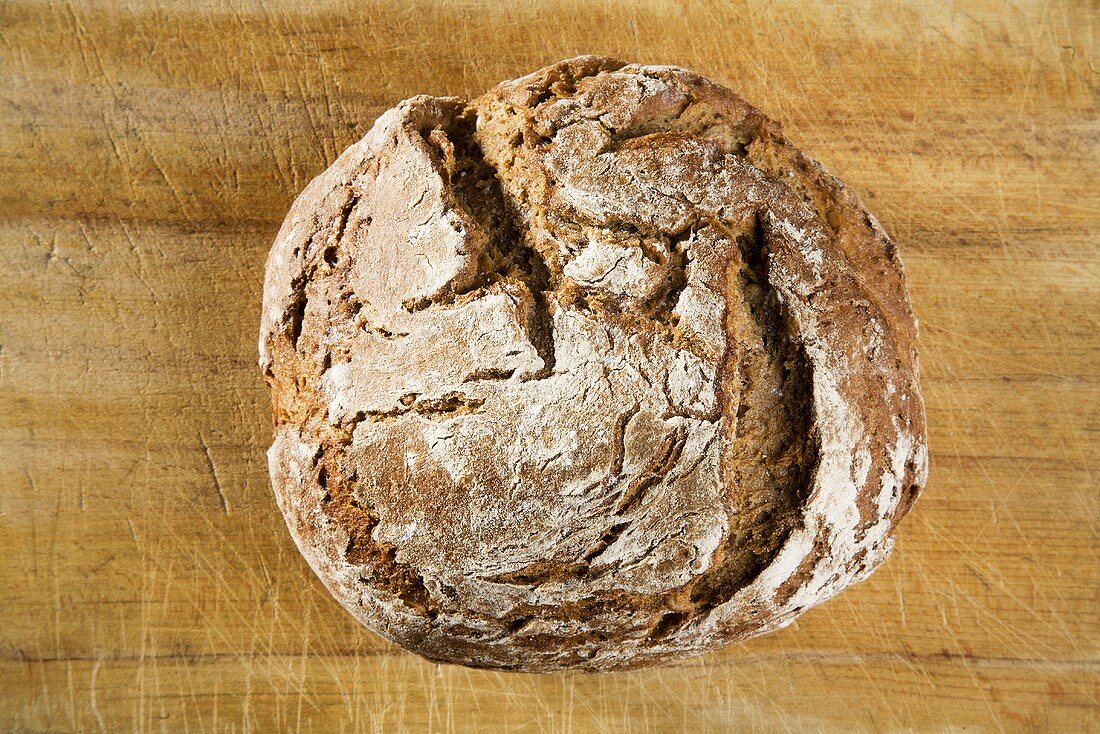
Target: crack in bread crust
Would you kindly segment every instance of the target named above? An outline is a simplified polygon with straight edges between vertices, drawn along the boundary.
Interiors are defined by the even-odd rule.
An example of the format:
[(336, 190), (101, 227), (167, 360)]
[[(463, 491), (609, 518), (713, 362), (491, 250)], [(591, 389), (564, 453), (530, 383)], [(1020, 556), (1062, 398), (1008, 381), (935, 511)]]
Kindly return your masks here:
[(889, 553), (892, 531), (924, 481), (927, 457), (916, 374), (915, 329), (894, 247), (852, 194), (782, 139), (777, 126), (726, 89), (684, 70), (582, 56), (501, 85), (474, 103), (417, 96), (389, 112), (298, 198), (269, 257), (260, 361), (273, 394), (276, 436), (269, 458), (277, 497), (297, 544), (334, 595), (365, 623), (428, 658), (471, 665), (525, 670), (629, 668), (687, 655), (773, 629), (870, 572)]

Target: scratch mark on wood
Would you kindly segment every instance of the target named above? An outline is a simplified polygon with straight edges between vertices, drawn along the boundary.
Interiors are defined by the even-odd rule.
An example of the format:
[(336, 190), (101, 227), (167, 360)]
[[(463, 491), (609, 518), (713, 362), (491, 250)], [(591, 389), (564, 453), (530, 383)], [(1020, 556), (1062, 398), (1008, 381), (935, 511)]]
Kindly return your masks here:
[(199, 432), (199, 437), (204, 456), (206, 461), (209, 473), (213, 481), (215, 490), (218, 496), (222, 509), (225, 514), (229, 514), (229, 506), (218, 476), (215, 464), (212, 459), (208, 444), (203, 434)]
[(97, 692), (96, 683), (97, 676), (102, 663), (102, 658), (98, 658), (94, 664), (91, 671), (89, 685), (90, 708), (98, 725), (100, 731), (105, 732), (109, 730), (104, 722), (99, 710), (96, 693)]

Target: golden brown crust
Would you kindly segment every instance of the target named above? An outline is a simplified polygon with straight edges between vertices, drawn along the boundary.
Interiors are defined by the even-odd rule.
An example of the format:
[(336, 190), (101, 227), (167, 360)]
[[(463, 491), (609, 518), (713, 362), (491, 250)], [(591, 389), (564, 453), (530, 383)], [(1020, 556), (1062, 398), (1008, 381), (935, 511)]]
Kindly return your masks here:
[(776, 628), (871, 572), (889, 553), (894, 528), (925, 481), (927, 458), (923, 410), (917, 386), (915, 325), (894, 246), (852, 193), (784, 140), (778, 126), (726, 89), (685, 70), (580, 56), (501, 85), (474, 103), (417, 96), (400, 104), (302, 193), (285, 223), (268, 261), (260, 360), (272, 389), (277, 436), (268, 457), (277, 497), (298, 545), (332, 593), (359, 619), (423, 656), (470, 665), (526, 670), (631, 668), (696, 653)]

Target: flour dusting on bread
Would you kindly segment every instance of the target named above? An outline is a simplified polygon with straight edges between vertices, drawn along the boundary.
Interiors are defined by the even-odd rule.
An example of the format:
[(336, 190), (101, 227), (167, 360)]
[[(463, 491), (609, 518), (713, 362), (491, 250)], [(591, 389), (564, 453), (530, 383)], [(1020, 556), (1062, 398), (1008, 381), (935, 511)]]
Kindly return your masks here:
[(581, 56), (500, 85), (475, 101), (418, 96), (400, 103), (304, 190), (289, 214), (268, 260), (260, 343), (261, 365), (272, 391), (276, 433), (269, 457), (275, 492), (298, 546), (335, 597), (365, 624), (427, 658), (482, 667), (527, 670), (633, 668), (698, 653), (774, 629), (869, 574), (891, 552), (894, 529), (923, 486), (928, 468), (923, 408), (917, 385), (916, 328), (894, 246), (853, 194), (784, 139), (778, 126), (727, 89), (683, 69)]

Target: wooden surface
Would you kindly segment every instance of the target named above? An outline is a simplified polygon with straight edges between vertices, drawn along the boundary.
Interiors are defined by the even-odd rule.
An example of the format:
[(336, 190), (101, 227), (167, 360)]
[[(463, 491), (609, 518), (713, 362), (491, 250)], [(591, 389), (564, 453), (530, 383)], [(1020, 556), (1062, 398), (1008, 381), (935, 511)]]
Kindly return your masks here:
[[(45, 731), (743, 731), (1100, 731), (1098, 416), (1100, 412), (1100, 47), (1100, 8), (1093, 2), (848, 4), (651, 2), (457, 3), (437, 7), (397, 0), (304, 8), (299, 0), (168, 3), (0, 1), (0, 622), (0, 730)], [(811, 612), (787, 630), (676, 667), (613, 676), (504, 674), (428, 665), (359, 628), (326, 594), (292, 544), (269, 490), (264, 454), (270, 435), (267, 396), (255, 364), (263, 258), (294, 195), (387, 107), (412, 93), (464, 95), (579, 51), (611, 53), (633, 60), (682, 64), (726, 82), (784, 124), (792, 139), (856, 188), (900, 244), (922, 330), (923, 382), (930, 424), (932, 478), (889, 563), (870, 580)]]

